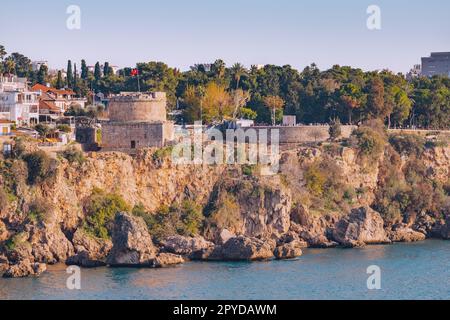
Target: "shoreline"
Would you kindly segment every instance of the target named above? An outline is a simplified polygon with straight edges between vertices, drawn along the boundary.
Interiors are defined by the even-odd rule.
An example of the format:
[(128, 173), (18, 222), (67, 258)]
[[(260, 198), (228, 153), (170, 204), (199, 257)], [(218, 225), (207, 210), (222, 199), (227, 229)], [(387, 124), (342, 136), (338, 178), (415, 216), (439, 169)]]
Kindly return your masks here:
[[(142, 270), (149, 269), (153, 270), (166, 269), (172, 269), (174, 268), (181, 269), (185, 266), (191, 264), (227, 264), (231, 263), (246, 264), (261, 264), (273, 262), (292, 262), (299, 261), (311, 254), (315, 254), (331, 250), (343, 252), (348, 251), (363, 251), (368, 249), (380, 247), (405, 246), (414, 246), (427, 243), (444, 243), (448, 242), (450, 246), (450, 241), (448, 240), (436, 238), (429, 238), (419, 241), (386, 243), (372, 244), (360, 247), (353, 247), (339, 246), (327, 248), (309, 247), (303, 249), (303, 253), (301, 256), (287, 259), (277, 259), (274, 257), (269, 259), (257, 260), (195, 260), (186, 259), (183, 263), (165, 266), (162, 268), (158, 268), (147, 266), (109, 266), (83, 267), (79, 266), (81, 271), (88, 270), (116, 269), (117, 270)], [(66, 271), (69, 267), (75, 265), (69, 265), (64, 262), (59, 262), (59, 263), (47, 265), (47, 270), (42, 274), (62, 271)], [(28, 277), (23, 277), (19, 278), (2, 278), (5, 279), (10, 279), (13, 281), (19, 279), (25, 279)], [(30, 277), (38, 279), (39, 277)], [(2, 279), (0, 276), (0, 282)]]
[[(450, 271), (445, 265), (450, 257), (450, 246), (442, 240), (427, 240), (423, 242), (411, 243), (401, 243), (388, 246), (373, 245), (357, 250), (343, 250), (338, 247), (334, 250), (308, 249), (303, 257), (297, 260), (279, 261), (267, 261), (263, 263), (239, 262), (201, 262), (193, 261), (179, 267), (151, 270), (132, 268), (111, 268), (81, 269), (81, 290), (67, 290), (66, 282), (70, 275), (66, 273), (65, 265), (60, 264), (49, 267), (49, 271), (39, 278), (1, 279), (0, 299), (55, 299), (70, 300), (74, 299), (93, 300), (103, 299), (150, 300), (279, 300), (328, 300), (415, 299), (449, 299), (447, 284)], [(366, 273), (366, 269), (373, 264), (380, 266), (382, 271), (382, 290), (367, 290), (366, 281), (370, 275)], [(430, 278), (425, 271), (434, 275)]]

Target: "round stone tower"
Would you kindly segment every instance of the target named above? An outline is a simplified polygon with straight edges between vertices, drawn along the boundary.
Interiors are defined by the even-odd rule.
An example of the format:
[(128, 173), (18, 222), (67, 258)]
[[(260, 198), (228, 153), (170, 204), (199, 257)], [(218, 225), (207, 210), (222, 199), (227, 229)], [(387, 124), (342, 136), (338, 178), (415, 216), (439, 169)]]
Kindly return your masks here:
[(167, 121), (166, 112), (166, 95), (164, 92), (144, 93), (129, 93), (125, 92), (111, 98), (108, 105), (109, 117), (109, 121), (102, 123), (102, 139), (101, 146), (103, 151), (120, 151), (134, 153), (138, 149), (152, 147), (162, 147), (174, 140), (174, 123), (171, 121)]
[(111, 122), (164, 122), (167, 120), (166, 115), (166, 94), (163, 92), (157, 92), (153, 93), (125, 93), (111, 98), (108, 106), (109, 114), (109, 118)]

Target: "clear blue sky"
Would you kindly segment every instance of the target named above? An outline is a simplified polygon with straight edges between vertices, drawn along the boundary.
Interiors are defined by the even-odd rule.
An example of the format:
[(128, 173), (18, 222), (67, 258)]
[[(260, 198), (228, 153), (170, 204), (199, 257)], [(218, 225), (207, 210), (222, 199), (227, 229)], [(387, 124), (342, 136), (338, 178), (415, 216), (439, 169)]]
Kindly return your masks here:
[[(125, 1), (87, 0), (42, 0), (38, 1), (10, 0), (1, 4), (0, 21), (0, 43), (6, 47), (8, 52), (19, 51), (34, 60), (43, 59), (48, 60), (51, 68), (65, 67), (67, 59), (78, 61), (85, 58), (90, 65), (99, 60), (123, 67), (140, 62), (156, 60), (184, 70), (195, 63), (212, 61), (220, 57), (228, 64), (240, 62), (247, 66), (254, 64), (288, 64), (300, 69), (313, 62), (317, 63), (322, 70), (336, 64), (349, 65), (369, 70), (387, 68), (396, 71), (406, 72), (423, 57), (434, 51), (450, 51), (450, 0), (440, 0), (274, 0), (129, 0)], [(382, 15), (382, 31), (371, 31), (366, 28), (366, 8), (372, 4), (380, 5)], [(66, 28), (66, 7), (72, 4), (79, 5), (82, 11), (81, 30), (71, 31)]]

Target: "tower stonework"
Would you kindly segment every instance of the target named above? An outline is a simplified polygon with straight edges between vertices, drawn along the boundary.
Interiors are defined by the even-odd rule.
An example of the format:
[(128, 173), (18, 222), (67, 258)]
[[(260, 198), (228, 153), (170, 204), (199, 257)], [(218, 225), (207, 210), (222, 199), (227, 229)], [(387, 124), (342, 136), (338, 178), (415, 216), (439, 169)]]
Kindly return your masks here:
[(102, 151), (118, 151), (131, 153), (138, 149), (152, 147), (162, 147), (174, 139), (174, 125), (172, 121), (167, 121), (166, 112), (167, 99), (165, 92), (157, 92), (153, 93), (122, 93), (111, 98), (108, 105), (109, 115), (109, 121), (102, 125)]

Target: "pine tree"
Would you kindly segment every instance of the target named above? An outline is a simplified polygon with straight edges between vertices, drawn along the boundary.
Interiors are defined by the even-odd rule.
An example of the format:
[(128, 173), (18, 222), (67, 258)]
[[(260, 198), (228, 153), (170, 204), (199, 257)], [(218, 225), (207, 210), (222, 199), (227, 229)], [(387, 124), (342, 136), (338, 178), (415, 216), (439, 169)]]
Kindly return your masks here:
[(71, 60), (68, 60), (67, 70), (67, 74), (66, 81), (68, 89), (73, 87), (73, 78), (72, 65)]

